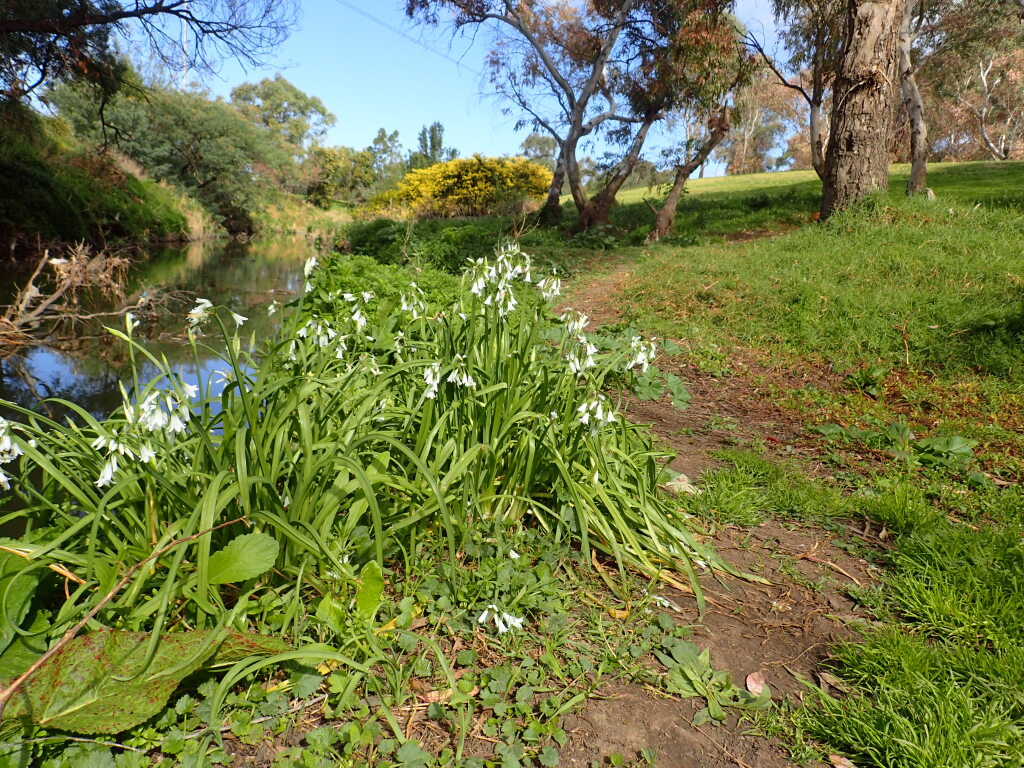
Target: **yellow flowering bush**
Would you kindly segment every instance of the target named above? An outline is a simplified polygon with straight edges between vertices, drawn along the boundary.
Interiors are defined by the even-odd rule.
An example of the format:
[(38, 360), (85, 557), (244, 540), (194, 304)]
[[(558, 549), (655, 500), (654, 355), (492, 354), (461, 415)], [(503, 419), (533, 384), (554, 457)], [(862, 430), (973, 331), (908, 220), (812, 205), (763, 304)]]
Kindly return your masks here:
[(550, 171), (523, 158), (489, 158), (476, 155), (469, 158), (461, 158), (412, 171), (401, 181), (394, 196), (419, 216), (453, 217), (458, 216), (478, 216), (505, 212), (528, 201), (545, 195), (551, 185), (552, 175)]

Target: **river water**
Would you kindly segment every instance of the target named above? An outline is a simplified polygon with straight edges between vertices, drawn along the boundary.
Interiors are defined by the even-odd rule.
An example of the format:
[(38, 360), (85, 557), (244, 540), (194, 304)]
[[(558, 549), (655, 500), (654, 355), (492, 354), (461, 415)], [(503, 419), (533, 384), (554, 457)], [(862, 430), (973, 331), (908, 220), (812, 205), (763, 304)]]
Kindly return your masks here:
[[(247, 243), (209, 241), (190, 243), (187, 247), (157, 249), (138, 259), (129, 275), (128, 295), (135, 299), (142, 291), (161, 292), (167, 297), (165, 315), (142, 326), (134, 333), (157, 358), (163, 356), (186, 382), (195, 383), (199, 375), (187, 337), (185, 316), (198, 295), (248, 318), (241, 336), (246, 343), (254, 333), (257, 345), (277, 331), (280, 314), (268, 317), (267, 309), (273, 300), (282, 304), (297, 296), (303, 287), (303, 264), (318, 251), (303, 238), (273, 238)], [(121, 404), (119, 381), (130, 382), (131, 370), (127, 345), (96, 326), (85, 326), (73, 341), (27, 347), (0, 358), (0, 398), (28, 408), (40, 408), (50, 416), (60, 416), (63, 408), (38, 404), (45, 398), (59, 398), (74, 402), (101, 419)], [(199, 366), (203, 379), (226, 366), (214, 352), (200, 348)], [(152, 364), (138, 363), (140, 382), (148, 381), (156, 373)], [(204, 342), (223, 349), (223, 341), (211, 326)], [(123, 318), (111, 318), (108, 324), (124, 330)]]

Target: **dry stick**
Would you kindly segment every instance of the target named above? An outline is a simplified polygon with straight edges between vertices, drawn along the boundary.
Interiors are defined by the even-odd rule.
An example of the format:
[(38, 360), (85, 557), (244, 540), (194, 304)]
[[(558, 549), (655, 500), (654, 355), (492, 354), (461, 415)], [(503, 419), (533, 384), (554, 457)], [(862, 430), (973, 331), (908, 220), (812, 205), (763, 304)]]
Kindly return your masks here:
[(178, 545), (197, 539), (219, 529), (235, 524), (244, 520), (243, 516), (186, 537), (172, 541), (143, 560), (130, 567), (123, 578), (74, 626), (62, 635), (60, 639), (23, 673), (0, 693), (0, 719), (9, 700), (23, 683), (78, 634), (81, 629), (126, 585), (136, 571), (151, 561), (158, 558)]

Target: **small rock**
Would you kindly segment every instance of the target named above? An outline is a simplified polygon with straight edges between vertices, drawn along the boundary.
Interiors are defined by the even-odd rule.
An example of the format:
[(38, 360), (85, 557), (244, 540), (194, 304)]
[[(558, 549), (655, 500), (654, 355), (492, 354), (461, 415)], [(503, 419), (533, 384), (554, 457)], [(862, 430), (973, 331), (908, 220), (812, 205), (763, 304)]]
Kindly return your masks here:
[(696, 495), (703, 492), (695, 486), (685, 474), (679, 474), (671, 480), (665, 483), (664, 487), (671, 492), (678, 494), (684, 494)]

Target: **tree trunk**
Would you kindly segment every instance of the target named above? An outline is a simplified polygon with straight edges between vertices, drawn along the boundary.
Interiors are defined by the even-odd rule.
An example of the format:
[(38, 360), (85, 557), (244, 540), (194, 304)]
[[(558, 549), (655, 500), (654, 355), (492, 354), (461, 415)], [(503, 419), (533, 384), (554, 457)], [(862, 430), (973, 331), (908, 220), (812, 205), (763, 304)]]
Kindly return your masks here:
[(678, 206), (687, 181), (696, 169), (703, 168), (711, 152), (716, 148), (729, 132), (730, 126), (728, 107), (721, 111), (710, 120), (708, 136), (694, 156), (682, 165), (677, 166), (673, 185), (663, 205), (656, 213), (655, 224), (649, 239), (655, 241), (670, 234), (674, 229)]
[(909, 118), (911, 130), (911, 170), (906, 189), (907, 196), (923, 193), (927, 184), (927, 126), (924, 116), (924, 103), (917, 83), (911, 56), (913, 37), (911, 26), (913, 12), (917, 8), (919, 0), (905, 0), (903, 11), (899, 43), (899, 66), (900, 84), (903, 102)]
[(573, 231), (578, 232), (598, 226), (603, 226), (609, 223), (610, 211), (617, 194), (632, 172), (640, 155), (646, 137), (651, 127), (660, 115), (645, 117), (630, 146), (629, 150), (612, 175), (601, 189), (580, 208), (579, 219)]
[(565, 178), (565, 168), (564, 155), (560, 152), (557, 159), (551, 186), (544, 204), (540, 212), (540, 223), (546, 226), (558, 224), (562, 220), (561, 193)]
[(812, 166), (819, 178), (824, 180), (826, 167), (822, 126), (823, 118), (821, 103), (810, 103), (809, 108), (809, 127), (811, 150), (811, 160)]
[(848, 0), (846, 40), (842, 60), (834, 89), (832, 117), (820, 218), (825, 219), (835, 211), (846, 207), (873, 191), (888, 189), (889, 141), (896, 88), (899, 32), (904, 0)]

